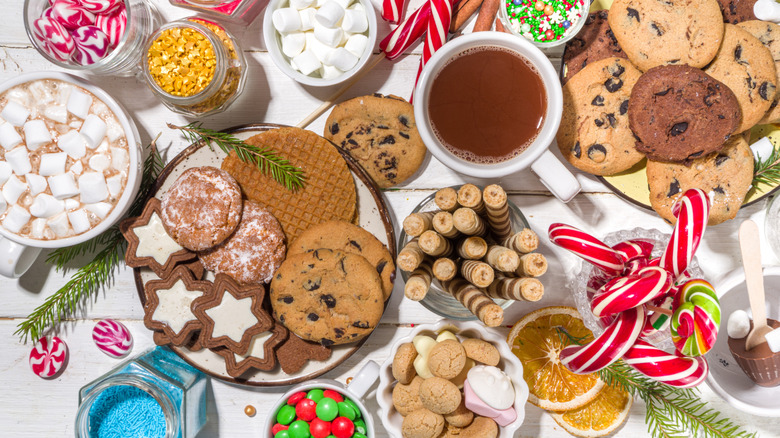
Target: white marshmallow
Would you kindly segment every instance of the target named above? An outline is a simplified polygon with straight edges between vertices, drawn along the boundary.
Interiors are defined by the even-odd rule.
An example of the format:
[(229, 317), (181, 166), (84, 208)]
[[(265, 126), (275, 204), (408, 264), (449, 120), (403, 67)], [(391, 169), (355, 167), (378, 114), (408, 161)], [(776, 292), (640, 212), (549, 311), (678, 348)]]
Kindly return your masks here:
[(16, 101), (10, 100), (0, 113), (0, 117), (15, 126), (23, 126), (30, 114), (30, 110)]
[(314, 4), (314, 0), (290, 0), (289, 5), (290, 7), (298, 10), (302, 10), (308, 8)]
[(743, 310), (736, 310), (729, 315), (727, 326), (727, 333), (729, 337), (736, 339), (741, 339), (747, 336), (750, 330), (750, 319), (747, 313)]
[(780, 352), (780, 329), (775, 329), (765, 335), (765, 338), (771, 351), (774, 353)]
[(25, 174), (25, 179), (29, 187), (31, 196), (34, 196), (45, 191), (47, 188), (47, 182), (45, 178), (37, 174), (31, 173)]
[(79, 194), (79, 190), (76, 184), (73, 174), (69, 172), (62, 174), (48, 177), (49, 186), (54, 197), (61, 200), (75, 196)]
[(122, 148), (115, 147), (111, 147), (110, 150), (112, 163), (111, 166), (112, 168), (117, 170), (122, 171), (126, 170), (129, 160), (129, 156), (128, 151)]
[(330, 0), (315, 0), (315, 7), (318, 8), (322, 7), (325, 3), (326, 2)]
[(349, 9), (361, 11), (365, 11), (365, 8), (362, 3), (358, 2), (357, 2), (347, 8)]
[(118, 197), (122, 191), (122, 175), (115, 175), (106, 179), (107, 187), (110, 195), (114, 197)]
[(80, 129), (83, 123), (81, 120), (74, 120), (68, 124), (68, 126), (76, 130)]
[(54, 97), (49, 89), (43, 81), (39, 80), (31, 83), (28, 86), (30, 93), (37, 104), (47, 104), (53, 101)]
[(65, 199), (64, 202), (64, 206), (66, 211), (72, 211), (80, 207), (81, 203), (75, 199), (71, 197), (72, 198)]
[(25, 123), (23, 128), (25, 136), (25, 141), (26, 145), (29, 150), (36, 150), (42, 146), (51, 143), (52, 141), (51, 135), (44, 121), (42, 120), (32, 120)]
[(78, 178), (78, 183), (80, 191), (80, 199), (82, 203), (93, 203), (105, 200), (108, 196), (108, 191), (104, 175), (100, 172), (86, 172)]
[(81, 90), (73, 89), (68, 98), (66, 107), (70, 113), (82, 119), (86, 119), (93, 100), (91, 96), (80, 91)]
[(336, 67), (340, 70), (344, 71), (348, 71), (356, 65), (358, 61), (358, 57), (342, 47), (336, 49), (329, 53), (327, 59), (326, 57), (325, 63)]
[(124, 136), (124, 131), (121, 125), (115, 121), (116, 120), (112, 117), (108, 118), (106, 122), (107, 128), (106, 134), (109, 141), (112, 142), (116, 142), (120, 138)]
[(70, 222), (76, 234), (80, 234), (90, 229), (91, 227), (87, 213), (84, 209), (80, 209), (75, 211), (67, 213)]
[(100, 219), (104, 219), (114, 207), (110, 204), (105, 202), (98, 202), (100, 203), (88, 204), (84, 204), (84, 208), (89, 211), (93, 213)]
[(13, 233), (17, 233), (27, 224), (31, 217), (30, 213), (24, 208), (18, 205), (12, 205), (2, 223), (2, 224), (7, 230)]
[(11, 165), (4, 161), (0, 161), (0, 184), (4, 184), (12, 174), (12, 170)]
[(45, 237), (46, 221), (45, 219), (40, 218), (38, 219), (34, 219), (31, 224), (31, 237), (38, 239), (42, 239)]
[(12, 205), (17, 203), (19, 198), (28, 188), (27, 183), (22, 181), (15, 176), (11, 176), (7, 182), (3, 185), (2, 192), (3, 197), (7, 203)]
[(320, 62), (321, 63), (325, 63), (325, 59), (327, 58), (328, 54), (334, 50), (333, 48), (328, 46), (321, 42), (315, 37), (313, 32), (306, 32), (306, 45), (305, 50), (311, 50), (315, 55)]
[(343, 35), (343, 31), (340, 27), (331, 28), (323, 26), (321, 23), (317, 22), (314, 27), (314, 32), (315, 38), (324, 44), (330, 47), (337, 47), (341, 42)]
[(338, 4), (342, 7), (342, 8), (347, 9), (350, 5), (352, 2), (352, 0), (333, 0)]
[(320, 76), (324, 79), (332, 79), (338, 77), (344, 73), (337, 68), (332, 66), (327, 65), (323, 65), (320, 69)]
[(39, 169), (39, 175), (45, 177), (60, 174), (65, 172), (65, 167), (67, 159), (67, 153), (63, 152), (56, 153), (42, 154), (41, 157)]
[(764, 137), (749, 146), (753, 155), (756, 160), (763, 159), (767, 159), (771, 154), (774, 150), (774, 146), (771, 142), (768, 137)]
[(29, 156), (29, 151), (23, 145), (5, 153), (5, 159), (11, 167), (14, 173), (18, 175), (23, 175), (29, 173), (32, 169)]
[(89, 160), (89, 167), (95, 171), (102, 172), (109, 168), (111, 164), (111, 160), (107, 155), (101, 154), (97, 154), (92, 156)]
[(299, 11), (301, 21), (301, 25), (300, 30), (305, 31), (312, 30), (316, 21), (315, 16), (317, 11), (316, 8), (308, 8)]
[(44, 111), (44, 116), (51, 120), (55, 121), (59, 123), (67, 123), (67, 108), (63, 105), (54, 105), (47, 107)]
[(362, 56), (368, 43), (368, 39), (365, 35), (359, 34), (352, 34), (348, 39), (344, 47), (348, 51), (359, 58)]
[(2, 214), (6, 211), (7, 207), (7, 204), (5, 200), (1, 197), (0, 198), (0, 214)]
[(346, 9), (341, 26), (345, 32), (356, 33), (364, 33), (368, 28), (368, 21), (365, 12), (353, 9)]
[(82, 158), (86, 153), (86, 139), (77, 131), (74, 130), (60, 136), (56, 145), (69, 156), (77, 160)]
[(66, 212), (63, 212), (47, 220), (47, 224), (57, 237), (64, 237), (68, 234), (70, 230), (70, 226)]
[(331, 28), (337, 27), (344, 15), (345, 9), (335, 1), (331, 0), (328, 0), (319, 8), (315, 16), (316, 21), (326, 27)]
[(56, 102), (62, 105), (66, 105), (70, 95), (73, 88), (70, 84), (60, 83), (57, 88)]
[(73, 175), (77, 176), (83, 173), (83, 165), (81, 161), (77, 161), (68, 169)]
[(24, 88), (19, 87), (15, 87), (7, 92), (7, 96), (10, 100), (14, 100), (28, 108), (30, 108), (34, 104), (30, 95)]
[(66, 209), (63, 201), (57, 199), (50, 195), (43, 193), (37, 195), (30, 206), (30, 213), (37, 218), (48, 218), (60, 213)]
[(85, 120), (79, 132), (86, 140), (87, 145), (90, 149), (94, 149), (99, 146), (105, 137), (107, 127), (104, 121), (100, 117), (90, 113)]
[(286, 33), (298, 30), (301, 28), (301, 20), (300, 15), (296, 9), (292, 8), (281, 8), (274, 11), (272, 15), (272, 21), (275, 29), (282, 33)]
[(753, 12), (757, 19), (767, 21), (771, 21), (776, 22), (780, 21), (780, 4), (778, 4), (773, 0), (757, 0), (753, 7)]
[(22, 138), (11, 123), (4, 123), (0, 125), (0, 145), (7, 150), (14, 147), (22, 142)]
[(282, 51), (286, 56), (291, 58), (296, 56), (301, 53), (304, 49), (306, 41), (305, 33), (301, 32), (292, 32), (281, 37)]
[(312, 50), (306, 49), (300, 54), (293, 58), (293, 62), (295, 63), (295, 67), (302, 73), (307, 76), (320, 68), (321, 64), (317, 57)]

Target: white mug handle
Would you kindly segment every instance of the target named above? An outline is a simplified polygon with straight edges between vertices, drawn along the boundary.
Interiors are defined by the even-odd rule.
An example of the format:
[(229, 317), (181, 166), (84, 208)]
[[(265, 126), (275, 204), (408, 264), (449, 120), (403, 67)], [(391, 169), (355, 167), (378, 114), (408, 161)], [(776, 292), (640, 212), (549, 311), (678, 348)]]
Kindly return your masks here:
[(531, 166), (531, 168), (541, 180), (541, 181), (557, 198), (565, 203), (569, 202), (581, 189), (580, 184), (575, 177), (548, 148)]
[(380, 367), (375, 361), (368, 361), (347, 386), (348, 388), (357, 398), (362, 399), (369, 389), (379, 377)]
[(17, 278), (24, 274), (30, 267), (36, 259), (42, 248), (22, 245), (11, 240), (5, 237), (0, 236), (0, 275), (10, 278)]

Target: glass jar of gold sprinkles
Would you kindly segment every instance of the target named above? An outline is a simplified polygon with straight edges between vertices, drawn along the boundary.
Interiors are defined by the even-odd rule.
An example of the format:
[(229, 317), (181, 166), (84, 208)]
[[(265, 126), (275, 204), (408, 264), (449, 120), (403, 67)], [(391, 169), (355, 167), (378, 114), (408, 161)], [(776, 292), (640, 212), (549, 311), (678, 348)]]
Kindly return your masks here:
[(212, 114), (225, 110), (243, 90), (245, 78), (246, 62), (242, 52), (235, 39), (220, 25), (212, 21), (194, 17), (167, 23), (158, 29), (147, 41), (143, 63), (144, 75), (151, 89), (161, 100), (165, 106), (175, 112), (194, 117)]

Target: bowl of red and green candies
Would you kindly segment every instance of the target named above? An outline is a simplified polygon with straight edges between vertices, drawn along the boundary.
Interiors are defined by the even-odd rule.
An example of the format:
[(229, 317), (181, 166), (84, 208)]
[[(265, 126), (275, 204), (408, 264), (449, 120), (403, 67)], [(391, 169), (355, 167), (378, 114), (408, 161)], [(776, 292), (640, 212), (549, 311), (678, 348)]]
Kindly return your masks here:
[(527, 39), (540, 48), (550, 48), (566, 43), (580, 31), (586, 21), (591, 0), (502, 0), (499, 15), (505, 28), (513, 34)]

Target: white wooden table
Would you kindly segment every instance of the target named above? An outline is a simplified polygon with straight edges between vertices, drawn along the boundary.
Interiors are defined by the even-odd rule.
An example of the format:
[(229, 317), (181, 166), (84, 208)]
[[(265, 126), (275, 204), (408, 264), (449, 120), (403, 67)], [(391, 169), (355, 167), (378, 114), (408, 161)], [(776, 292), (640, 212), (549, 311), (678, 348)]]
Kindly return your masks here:
[[(116, 275), (113, 285), (85, 304), (82, 311), (60, 326), (59, 334), (70, 346), (70, 362), (64, 373), (54, 381), (42, 380), (31, 372), (27, 363), (30, 345), (21, 344), (13, 333), (21, 320), (68, 279), (45, 263), (45, 251), (26, 275), (16, 281), (0, 277), (0, 383), (4, 387), (0, 396), (0, 435), (8, 437), (72, 437), (80, 387), (115, 367), (119, 362), (98, 352), (90, 337), (95, 322), (103, 318), (115, 318), (129, 327), (135, 339), (134, 354), (153, 346), (152, 333), (143, 327), (143, 314), (129, 268)], [(516, 303), (507, 310), (505, 321), (510, 325), (530, 310), (551, 305), (574, 305), (566, 285), (579, 261), (573, 256), (551, 245), (544, 235), (551, 222), (566, 222), (601, 236), (614, 230), (640, 226), (670, 232), (671, 228), (651, 212), (643, 210), (618, 198), (592, 177), (578, 173), (584, 191), (567, 205), (553, 198), (530, 171), (495, 181), (466, 179), (430, 157), (419, 176), (398, 189), (384, 192), (397, 223), (422, 199), (440, 187), (469, 182), (481, 184), (500, 182), (542, 238), (542, 252), (549, 258), (550, 270), (542, 279), (547, 293), (538, 304)], [(227, 112), (202, 120), (210, 128), (221, 129), (240, 124), (266, 122), (295, 125), (336, 90), (301, 86), (277, 70), (263, 47), (260, 18), (247, 28), (228, 26), (239, 39), (249, 63), (246, 90)], [(285, 389), (259, 389), (242, 387), (212, 380), (208, 394), (208, 423), (199, 437), (257, 437), (271, 405)], [(166, 110), (143, 84), (131, 78), (95, 77), (89, 78), (119, 100), (134, 117), (145, 143), (162, 132), (159, 144), (168, 160), (187, 145), (177, 134), (165, 128), (165, 122), (186, 123), (185, 119)], [(344, 381), (370, 359), (381, 363), (387, 358), (390, 345), (410, 331), (411, 324), (434, 322), (440, 318), (416, 303), (404, 299), (400, 280), (380, 325), (357, 354), (323, 377)], [(56, 69), (36, 52), (25, 35), (22, 18), (23, 0), (3, 0), (0, 29), (0, 82), (22, 73)], [(741, 210), (736, 220), (709, 229), (697, 255), (708, 279), (714, 281), (740, 265), (736, 228), (742, 219), (754, 218), (762, 227), (766, 202)], [(415, 46), (411, 54), (396, 62), (383, 61), (346, 94), (346, 98), (377, 92), (409, 97), (415, 80), (421, 47)], [(780, 436), (780, 420), (753, 416), (732, 408), (702, 384), (701, 397), (730, 418), (765, 437)], [(541, 410), (529, 404), (520, 437), (565, 437), (570, 436)], [(647, 436), (642, 404), (637, 402), (618, 436)], [(153, 0), (167, 20), (190, 15), (188, 11), (170, 6), (166, 0)], [(766, 264), (778, 264), (778, 259), (765, 244), (761, 251)], [(321, 134), (326, 117), (321, 117), (308, 128)], [(244, 414), (245, 405), (255, 405), (258, 414), (251, 418)], [(380, 23), (379, 40), (388, 33), (388, 25)], [(389, 436), (379, 424), (377, 438)], [(379, 410), (373, 398), (368, 407)], [(412, 0), (413, 8), (423, 0)]]

